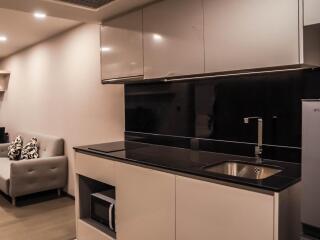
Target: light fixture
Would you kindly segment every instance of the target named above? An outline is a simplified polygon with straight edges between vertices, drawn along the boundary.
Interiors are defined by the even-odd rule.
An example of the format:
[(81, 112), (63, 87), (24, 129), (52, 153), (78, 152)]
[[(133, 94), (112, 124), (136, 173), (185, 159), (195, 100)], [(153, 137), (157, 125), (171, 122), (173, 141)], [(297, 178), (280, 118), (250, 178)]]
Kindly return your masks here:
[(163, 38), (160, 34), (155, 34), (157, 33), (153, 34), (153, 38), (156, 42), (160, 42), (164, 39)]
[(112, 50), (112, 48), (110, 47), (101, 47), (101, 52), (111, 52)]
[(36, 12), (33, 14), (36, 19), (44, 19), (48, 16), (43, 12)]
[(0, 35), (0, 42), (6, 42), (7, 41), (7, 37), (3, 35)]

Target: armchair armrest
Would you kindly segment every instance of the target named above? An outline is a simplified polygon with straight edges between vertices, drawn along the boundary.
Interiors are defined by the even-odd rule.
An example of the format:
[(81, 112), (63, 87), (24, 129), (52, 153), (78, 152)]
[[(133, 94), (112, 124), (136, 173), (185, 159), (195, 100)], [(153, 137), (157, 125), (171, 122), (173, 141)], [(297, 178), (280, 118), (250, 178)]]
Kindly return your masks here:
[(0, 144), (0, 157), (7, 157), (8, 155), (8, 148), (10, 144), (11, 143), (3, 143), (5, 144)]
[(11, 197), (16, 197), (38, 192), (54, 189), (57, 189), (65, 187), (67, 183), (68, 165), (67, 156), (58, 156), (56, 157), (52, 157), (33, 159), (16, 161), (11, 163), (10, 176), (9, 193)]

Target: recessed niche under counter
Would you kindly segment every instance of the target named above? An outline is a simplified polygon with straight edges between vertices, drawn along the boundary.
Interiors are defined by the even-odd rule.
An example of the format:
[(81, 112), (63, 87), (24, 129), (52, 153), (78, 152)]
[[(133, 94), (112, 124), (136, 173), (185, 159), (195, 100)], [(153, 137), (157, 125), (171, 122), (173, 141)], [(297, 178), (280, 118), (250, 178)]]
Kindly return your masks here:
[[(99, 209), (95, 212), (105, 212), (105, 216), (109, 215), (110, 210), (114, 212), (113, 219), (115, 219), (115, 212), (116, 208), (115, 203), (115, 174), (114, 163), (103, 159), (87, 155), (80, 155), (76, 154), (75, 170), (76, 176), (75, 196), (76, 200), (76, 213), (77, 235), (77, 240), (95, 239), (112, 240), (116, 240), (116, 233), (109, 228), (109, 222), (99, 221), (99, 217), (92, 215), (93, 208)], [(112, 210), (109, 205), (105, 204), (101, 201), (96, 199), (97, 195), (103, 194), (107, 191), (113, 191), (114, 196), (110, 197), (114, 199), (114, 205)], [(97, 205), (93, 206), (92, 201), (99, 202)], [(114, 220), (113, 223), (114, 229), (116, 229), (115, 222)], [(99, 208), (102, 207), (102, 210)]]
[[(84, 176), (79, 175), (79, 180), (78, 184), (79, 188), (79, 218), (84, 222), (99, 230), (113, 239), (116, 239), (114, 219), (114, 213), (115, 201), (110, 200), (108, 201), (104, 201), (104, 198), (108, 198), (108, 193), (111, 193), (110, 199), (111, 198), (115, 199), (115, 187), (98, 181)], [(109, 221), (109, 216), (111, 213), (113, 220)], [(109, 207), (110, 203), (112, 206)]]

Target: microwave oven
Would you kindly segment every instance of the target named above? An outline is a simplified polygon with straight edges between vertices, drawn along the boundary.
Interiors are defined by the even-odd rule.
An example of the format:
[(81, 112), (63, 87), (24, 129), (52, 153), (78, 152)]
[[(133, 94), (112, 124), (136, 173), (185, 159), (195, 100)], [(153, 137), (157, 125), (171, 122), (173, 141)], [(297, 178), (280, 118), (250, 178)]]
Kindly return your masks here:
[(92, 219), (96, 221), (105, 226), (105, 227), (113, 232), (117, 232), (115, 230), (115, 190), (113, 189), (109, 189), (111, 190), (108, 190), (91, 194), (91, 219)]

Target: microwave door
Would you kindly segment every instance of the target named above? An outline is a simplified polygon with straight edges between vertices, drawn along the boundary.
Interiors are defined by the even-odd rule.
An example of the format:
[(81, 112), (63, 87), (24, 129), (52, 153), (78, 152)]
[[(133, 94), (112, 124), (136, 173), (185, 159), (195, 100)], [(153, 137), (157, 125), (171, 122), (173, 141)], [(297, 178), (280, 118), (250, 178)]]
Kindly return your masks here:
[[(107, 191), (103, 192), (97, 193), (92, 194), (92, 197), (96, 200), (93, 200), (92, 205), (93, 215), (96, 216), (99, 222), (99, 218), (101, 223), (103, 222), (107, 228), (108, 228), (113, 231), (115, 231), (114, 211), (115, 205), (115, 199), (111, 196), (107, 196)], [(102, 220), (100, 219), (104, 219), (104, 221)]]

